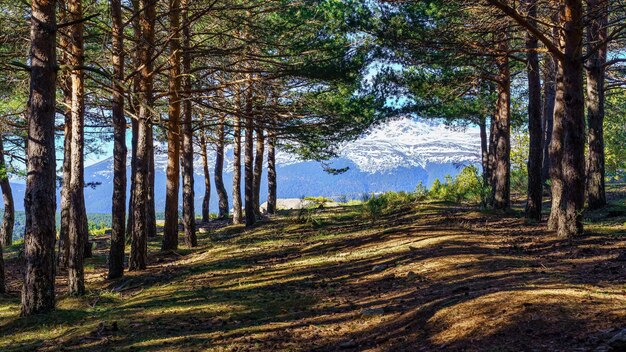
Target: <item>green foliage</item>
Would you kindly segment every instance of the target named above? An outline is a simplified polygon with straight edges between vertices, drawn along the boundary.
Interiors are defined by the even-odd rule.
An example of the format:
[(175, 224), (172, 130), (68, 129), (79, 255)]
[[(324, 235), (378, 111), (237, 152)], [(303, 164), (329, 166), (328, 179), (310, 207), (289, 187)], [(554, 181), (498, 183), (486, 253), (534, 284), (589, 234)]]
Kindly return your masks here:
[(394, 212), (408, 205), (413, 204), (419, 199), (416, 193), (402, 192), (386, 192), (379, 195), (371, 195), (361, 206), (361, 212), (364, 217), (372, 222), (376, 222), (383, 216)]
[(315, 228), (323, 225), (323, 221), (319, 218), (315, 216), (315, 209), (309, 208), (302, 208), (298, 210), (295, 220), (296, 223), (301, 224)]
[[(445, 177), (443, 183), (438, 179), (435, 180), (431, 188), (426, 194), (429, 199), (457, 202), (467, 201), (480, 204), (485, 206), (489, 195), (489, 188), (483, 183), (482, 176), (479, 170), (476, 166), (469, 166), (462, 169), (455, 179), (449, 175)], [(424, 192), (422, 189), (420, 192)]]
[(513, 129), (511, 136), (511, 193), (525, 194), (527, 192), (528, 184), (528, 176), (527, 165), (530, 139), (527, 133), (521, 127)]
[(387, 198), (382, 195), (379, 196), (373, 196), (367, 201), (363, 203), (362, 208), (362, 213), (364, 217), (368, 219), (372, 222), (377, 222), (383, 214), (384, 209), (388, 206)]
[(417, 200), (425, 200), (428, 196), (428, 190), (424, 184), (420, 181), (418, 185), (416, 187), (414, 191), (414, 194)]
[(605, 164), (607, 177), (613, 180), (622, 180), (626, 179), (626, 92), (620, 91), (612, 94), (607, 97), (606, 115), (604, 127), (605, 137)]

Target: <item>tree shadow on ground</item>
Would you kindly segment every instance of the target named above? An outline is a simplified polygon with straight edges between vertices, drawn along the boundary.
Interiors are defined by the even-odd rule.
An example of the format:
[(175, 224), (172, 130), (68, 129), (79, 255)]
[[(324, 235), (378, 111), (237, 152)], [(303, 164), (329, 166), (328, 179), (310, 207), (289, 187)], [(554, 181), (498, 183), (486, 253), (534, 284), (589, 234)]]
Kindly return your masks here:
[[(295, 222), (292, 216), (279, 217), (243, 232), (240, 227), (212, 228), (201, 241), (203, 248), (183, 255), (152, 255), (150, 269), (103, 285), (101, 290), (119, 295), (115, 302), (102, 303), (101, 308), (66, 317), (52, 313), (53, 324), (69, 326), (70, 332), (55, 339), (71, 350), (277, 350), (468, 350), (540, 350), (563, 351), (592, 349), (606, 339), (607, 331), (626, 324), (626, 302), (622, 280), (626, 273), (623, 265), (614, 260), (617, 253), (625, 248), (625, 237), (589, 235), (570, 241), (557, 240), (540, 225), (527, 223), (513, 215), (504, 216), (481, 213), (472, 208), (436, 204), (431, 206), (410, 207), (382, 217), (375, 223), (363, 222), (352, 208), (318, 210), (316, 215), (327, 220), (322, 228)], [(34, 328), (38, 320), (16, 319), (1, 327), (5, 336)], [(35, 337), (23, 340), (14, 350), (54, 350), (55, 346)], [(72, 332), (71, 328), (86, 321), (90, 328)]]

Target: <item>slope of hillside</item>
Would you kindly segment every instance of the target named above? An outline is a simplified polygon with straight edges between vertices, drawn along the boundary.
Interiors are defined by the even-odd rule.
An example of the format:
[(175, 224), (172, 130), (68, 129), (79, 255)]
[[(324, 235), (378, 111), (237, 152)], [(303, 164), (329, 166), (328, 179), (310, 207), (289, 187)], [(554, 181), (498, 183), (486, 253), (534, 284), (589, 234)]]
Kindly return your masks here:
[(487, 214), (469, 206), (422, 202), (402, 206), (373, 222), (359, 206), (311, 210), (312, 221), (299, 221), (296, 213), (284, 213), (251, 229), (217, 223), (201, 227), (198, 249), (182, 249), (175, 253), (159, 253), (161, 237), (151, 239), (148, 271), (127, 273), (124, 279), (105, 281), (107, 237), (96, 238), (95, 257), (87, 260), (88, 295), (80, 299), (66, 296), (65, 272), (58, 275), (59, 298), (58, 311), (38, 317), (20, 318), (18, 306), (23, 264), (17, 258), (17, 247), (10, 247), (7, 261), (10, 295), (0, 298), (0, 350), (5, 351), (293, 351), (600, 351), (609, 351), (609, 342), (624, 327), (626, 298), (623, 280), (626, 268), (617, 256), (626, 249), (624, 205), (589, 215), (588, 234), (569, 241), (556, 239), (553, 233), (544, 233), (544, 226), (529, 224), (513, 214)]

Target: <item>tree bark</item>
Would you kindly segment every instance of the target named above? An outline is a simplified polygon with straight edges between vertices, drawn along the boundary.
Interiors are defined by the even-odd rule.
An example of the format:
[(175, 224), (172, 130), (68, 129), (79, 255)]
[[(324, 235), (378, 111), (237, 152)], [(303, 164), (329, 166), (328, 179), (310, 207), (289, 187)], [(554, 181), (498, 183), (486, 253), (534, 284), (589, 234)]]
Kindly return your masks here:
[[(138, 137), (138, 119), (140, 107), (139, 96), (140, 82), (141, 78), (139, 74), (134, 74), (132, 84), (133, 93), (130, 98), (131, 106), (128, 107), (132, 111), (133, 117), (130, 121), (131, 123), (131, 159), (130, 161), (131, 167), (130, 188), (128, 204), (128, 210), (126, 234), (128, 243), (132, 240), (132, 232), (134, 220), (133, 216), (135, 188), (136, 160)], [(139, 46), (141, 38), (141, 24), (138, 14), (140, 10), (139, 0), (131, 0), (134, 15), (131, 23), (133, 32), (135, 45), (132, 56), (132, 63), (135, 68), (139, 68), (141, 66), (139, 54)]]
[[(526, 217), (536, 221), (541, 221), (543, 187), (542, 176), (542, 163), (543, 159), (542, 134), (541, 82), (538, 51), (538, 40), (528, 32), (526, 41), (527, 57), (528, 93), (528, 119), (529, 141), (529, 154), (527, 166), (528, 174), (528, 182), (526, 210)], [(528, 17), (531, 25), (536, 26), (535, 19), (537, 15), (537, 0), (527, 0), (526, 4)]]
[(164, 251), (178, 249), (178, 205), (180, 174), (180, 128), (181, 98), (179, 93), (181, 88), (180, 55), (181, 50), (180, 37), (180, 0), (170, 0), (169, 5), (170, 30), (169, 79), (169, 100), (168, 113), (169, 117), (167, 134), (168, 148), (168, 162), (166, 174), (165, 224), (164, 222), (162, 249)]
[(187, 0), (182, 0), (183, 18), (183, 57), (184, 89), (185, 95), (184, 106), (183, 141), (183, 220), (185, 240), (187, 247), (197, 247), (197, 242), (195, 216), (194, 172), (193, 165), (194, 158), (193, 141), (192, 108), (191, 100), (189, 95), (192, 87), (190, 75), (191, 75), (191, 61), (190, 50), (191, 30), (190, 26)]
[(276, 143), (277, 139), (275, 130), (273, 128), (268, 131), (268, 156), (267, 154), (268, 162), (267, 170), (268, 184), (268, 189), (267, 210), (268, 214), (276, 214), (277, 206), (277, 179), (275, 157), (275, 153)]
[(559, 238), (570, 238), (583, 232), (582, 216), (584, 205), (585, 191), (584, 122), (583, 63), (581, 46), (583, 35), (583, 8), (581, 0), (566, 0), (560, 14), (560, 46), (563, 54), (557, 66), (557, 94), (555, 102), (554, 124), (551, 151), (551, 160), (553, 165), (551, 168), (553, 201), (549, 224), (550, 228), (555, 230)]
[(257, 121), (256, 134), (256, 146), (254, 163), (253, 178), (253, 188), (254, 194), (253, 203), (255, 216), (259, 219), (261, 215), (260, 206), (260, 195), (262, 176), (264, 155), (265, 145), (265, 138), (263, 129), (261, 125), (260, 121)]
[(596, 50), (594, 50), (597, 45), (607, 40), (608, 11), (608, 0), (586, 0), (591, 14), (591, 19), (587, 29), (587, 49), (590, 55), (586, 68), (587, 86), (586, 104), (587, 108), (588, 140), (588, 146), (586, 166), (586, 182), (587, 204), (589, 209), (598, 209), (606, 206), (605, 181), (605, 171), (604, 132), (603, 127), (605, 111), (605, 66), (607, 59), (607, 44), (602, 45)]
[[(71, 107), (72, 105), (72, 85), (70, 73), (66, 71), (63, 71), (59, 74), (60, 90), (63, 96), (64, 132), (63, 161), (62, 168), (62, 187), (60, 195), (60, 223), (58, 249), (57, 265), (61, 268), (67, 268), (69, 257), (69, 243), (70, 210), (69, 187), (71, 176), (71, 151), (72, 139), (71, 135), (72, 115)], [(59, 43), (61, 55), (60, 62), (65, 65), (69, 65), (69, 58), (70, 46), (68, 29), (67, 27), (62, 30), (62, 35), (59, 36)], [(58, 12), (59, 20), (63, 22), (68, 22), (67, 5), (65, 1), (59, 1), (60, 8)]]
[(241, 124), (242, 120), (240, 115), (238, 112), (235, 117), (234, 128), (233, 167), (233, 187), (232, 191), (233, 195), (233, 224), (241, 224), (243, 221), (242, 207), (241, 190)]
[(551, 54), (546, 54), (544, 59), (545, 65), (544, 69), (543, 100), (543, 114), (542, 118), (543, 122), (543, 154), (542, 175), (542, 179), (544, 182), (550, 179), (550, 145), (552, 137), (553, 125), (553, 121), (556, 93), (556, 69), (554, 60)]
[(70, 202), (69, 221), (69, 239), (70, 245), (68, 267), (68, 290), (70, 295), (85, 295), (84, 268), (85, 242), (88, 234), (84, 225), (86, 218), (84, 202), (84, 76), (82, 69), (83, 64), (83, 29), (82, 0), (67, 0), (69, 19), (78, 23), (71, 26), (70, 33), (70, 45), (69, 62), (71, 69), (72, 92), (71, 125), (71, 173), (69, 185), (69, 198)]
[(563, 82), (563, 74), (560, 62), (555, 62), (556, 73), (555, 78), (556, 85), (554, 111), (553, 114), (553, 123), (552, 136), (550, 144), (550, 168), (551, 190), (552, 197), (551, 202), (551, 210), (548, 222), (548, 229), (558, 231), (560, 226), (559, 222), (562, 216), (561, 211), (561, 205), (563, 189), (563, 171), (561, 167), (563, 156), (563, 124), (565, 109)]
[[(134, 202), (134, 196), (136, 191), (134, 175), (136, 174), (137, 145), (138, 143), (138, 123), (136, 119), (132, 117), (131, 121), (131, 160), (130, 162), (131, 166), (130, 189), (129, 193), (127, 222), (126, 235), (129, 241), (132, 237), (132, 232), (134, 220), (133, 216)], [(139, 107), (137, 106), (133, 110), (135, 116), (138, 116), (139, 111)], [(135, 88), (135, 95), (137, 94), (137, 90)]]
[(3, 140), (0, 136), (0, 187), (2, 191), (4, 206), (4, 210), (2, 226), (0, 230), (0, 243), (5, 246), (8, 246), (12, 244), (13, 233), (15, 214), (14, 203), (11, 186), (9, 181), (8, 168), (5, 161), (4, 154)]
[(125, 232), (126, 178), (126, 160), (127, 156), (126, 139), (126, 121), (124, 113), (124, 88), (122, 84), (124, 77), (124, 63), (123, 24), (121, 0), (111, 0), (112, 38), (112, 64), (113, 68), (112, 101), (112, 118), (114, 130), (114, 148), (113, 152), (114, 164), (112, 206), (112, 220), (111, 243), (109, 253), (109, 266), (108, 279), (115, 279), (123, 276), (124, 266)]
[(208, 223), (210, 219), (210, 210), (209, 212), (210, 203), (211, 185), (209, 169), (208, 160), (208, 153), (207, 149), (206, 136), (203, 130), (200, 141), (203, 166), (205, 189), (202, 206), (202, 222)]
[(21, 300), (22, 304), (21, 309), (22, 315), (27, 316), (52, 310), (55, 305), (55, 282), (54, 247), (56, 236), (55, 226), (56, 198), (55, 184), (56, 178), (56, 163), (54, 142), (56, 77), (56, 18), (55, 14), (56, 0), (32, 0), (30, 36), (31, 41), (30, 58), (30, 93), (28, 107), (27, 179), (24, 204), (26, 213), (25, 253), (26, 263), (24, 281)]
[(214, 172), (214, 176), (216, 191), (218, 196), (219, 218), (224, 219), (228, 217), (229, 213), (228, 195), (224, 184), (223, 177), (224, 158), (225, 136), (225, 126), (226, 114), (220, 114), (217, 131), (216, 158)]
[(148, 0), (140, 0), (138, 6), (142, 10), (139, 15), (141, 37), (137, 48), (140, 67), (139, 91), (138, 93), (139, 105), (136, 162), (136, 171), (133, 176), (135, 180), (135, 189), (133, 203), (133, 226), (129, 266), (129, 270), (142, 270), (146, 268), (147, 262), (147, 238), (150, 231), (148, 220), (149, 181), (150, 153), (150, 147), (153, 94), (153, 64), (152, 60), (154, 39), (154, 25), (156, 17), (155, 2)]
[(486, 117), (481, 117), (478, 124), (479, 125), (481, 144), (481, 161), (483, 181), (483, 185), (488, 185), (490, 178), (489, 153), (489, 143), (487, 133)]
[(494, 130), (495, 134), (494, 138), (495, 146), (495, 159), (493, 173), (493, 208), (499, 210), (507, 210), (510, 206), (510, 69), (508, 55), (508, 34), (504, 33), (500, 36), (499, 50), (502, 52), (496, 59), (498, 68), (497, 89), (498, 98), (497, 100), (495, 125)]
[(13, 198), (9, 181), (7, 167), (5, 162), (4, 153), (3, 140), (0, 136), (0, 186), (2, 190), (4, 205), (3, 221), (0, 236), (0, 294), (6, 293), (6, 289), (5, 268), (3, 256), (3, 247), (8, 246), (12, 244), (14, 217), (14, 207)]
[(149, 121), (147, 146), (148, 156), (147, 179), (147, 214), (148, 238), (154, 238), (157, 234), (156, 216), (155, 193), (155, 174), (154, 151), (154, 138), (153, 115)]
[(254, 206), (254, 175), (253, 177), (254, 150), (253, 135), (254, 131), (253, 102), (252, 85), (248, 84), (248, 93), (246, 98), (245, 121), (244, 163), (244, 176), (245, 220), (245, 226), (252, 226), (256, 222), (256, 218)]
[(497, 109), (495, 109), (494, 113), (491, 117), (490, 122), (490, 127), (488, 151), (489, 182), (491, 190), (490, 196), (488, 201), (489, 205), (493, 207), (494, 197), (493, 191), (495, 188), (495, 173), (494, 171), (496, 167), (496, 139), (497, 133), (496, 129), (497, 125), (496, 121), (496, 117), (498, 113)]

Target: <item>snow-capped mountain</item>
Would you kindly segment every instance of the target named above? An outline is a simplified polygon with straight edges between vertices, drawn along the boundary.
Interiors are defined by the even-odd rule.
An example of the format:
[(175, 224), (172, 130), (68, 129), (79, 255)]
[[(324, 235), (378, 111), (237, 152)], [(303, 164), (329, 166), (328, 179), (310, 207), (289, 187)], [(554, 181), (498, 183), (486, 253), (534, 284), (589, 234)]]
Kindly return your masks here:
[[(366, 193), (389, 191), (412, 190), (421, 182), (428, 186), (437, 178), (442, 178), (448, 174), (455, 175), (461, 166), (478, 163), (480, 154), (480, 141), (478, 128), (453, 129), (440, 124), (405, 118), (400, 118), (381, 123), (357, 140), (342, 145), (339, 150), (339, 157), (329, 162), (333, 168), (349, 168), (348, 172), (338, 175), (327, 174), (319, 163), (301, 160), (283, 151), (277, 152), (278, 198), (298, 198), (304, 196), (316, 196), (357, 198)], [(85, 182), (99, 184), (94, 188), (86, 188), (85, 193), (87, 210), (91, 213), (109, 213), (111, 208), (113, 160), (109, 158), (85, 168)], [(165, 172), (167, 165), (167, 155), (165, 146), (159, 144), (155, 149), (155, 182), (157, 211), (163, 211), (165, 200)], [(196, 205), (199, 212), (204, 192), (204, 184), (201, 159), (198, 155), (194, 162), (196, 179), (195, 184)], [(226, 154), (224, 181), (229, 192), (232, 184), (232, 147), (227, 147)], [(14, 184), (15, 200), (23, 199), (24, 185)], [(217, 196), (213, 187), (211, 194), (211, 211), (217, 211)], [(209, 157), (211, 173), (215, 159), (215, 153), (211, 151)], [(265, 176), (261, 196), (265, 202), (267, 188)], [(21, 210), (23, 205), (18, 200), (16, 207)]]
[(344, 157), (353, 161), (361, 171), (369, 173), (390, 173), (399, 168), (426, 167), (430, 164), (464, 164), (475, 163), (479, 161), (480, 145), (480, 136), (477, 128), (452, 129), (442, 124), (436, 124), (413, 120), (408, 118), (401, 118), (388, 121), (374, 128), (363, 137), (343, 147), (340, 154)]

